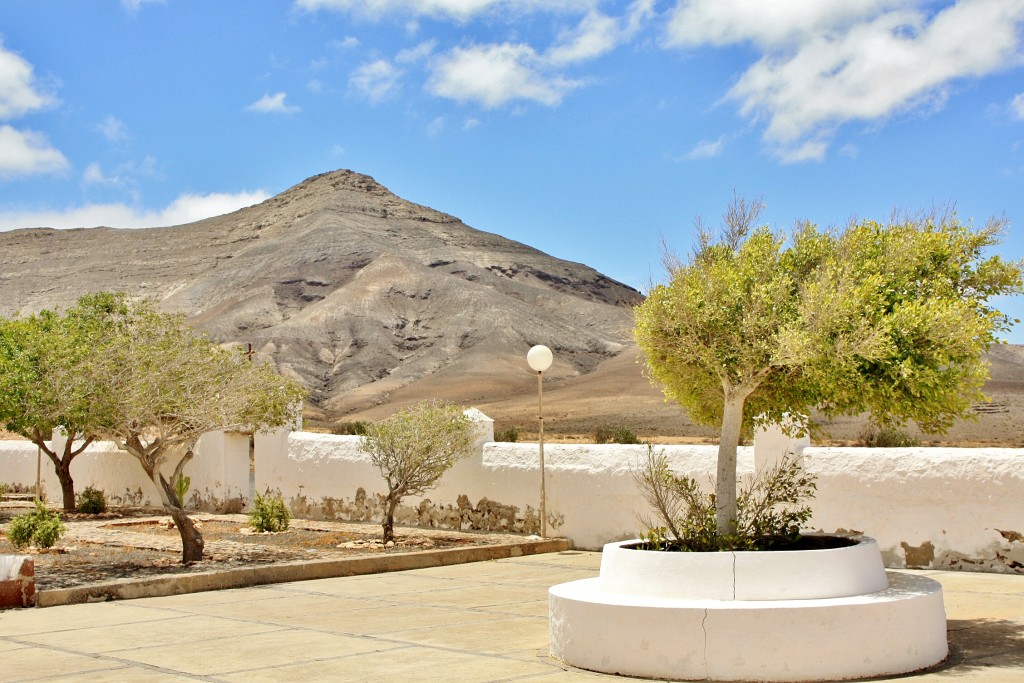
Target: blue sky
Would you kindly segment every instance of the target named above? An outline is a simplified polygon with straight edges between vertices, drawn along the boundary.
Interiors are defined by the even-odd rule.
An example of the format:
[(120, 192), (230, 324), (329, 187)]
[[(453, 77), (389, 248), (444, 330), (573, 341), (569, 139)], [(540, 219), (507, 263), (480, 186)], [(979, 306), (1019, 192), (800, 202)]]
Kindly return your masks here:
[[(642, 290), (659, 271), (661, 237), (681, 253), (690, 248), (696, 215), (715, 223), (734, 192), (765, 200), (765, 220), (781, 229), (805, 218), (821, 225), (844, 224), (852, 217), (886, 219), (894, 209), (918, 211), (953, 202), (962, 218), (979, 225), (992, 215), (1005, 215), (1012, 224), (1001, 251), (1011, 259), (1024, 256), (1024, 0), (633, 0), (280, 0), (201, 2), (197, 0), (4, 0), (0, 12), (0, 227), (143, 227), (184, 223), (256, 203), (320, 172), (344, 167), (368, 174), (402, 197), (456, 215), (468, 224), (588, 265)], [(1024, 318), (1024, 304), (1016, 300), (1005, 309)], [(1024, 344), (1020, 325), (1009, 340)]]

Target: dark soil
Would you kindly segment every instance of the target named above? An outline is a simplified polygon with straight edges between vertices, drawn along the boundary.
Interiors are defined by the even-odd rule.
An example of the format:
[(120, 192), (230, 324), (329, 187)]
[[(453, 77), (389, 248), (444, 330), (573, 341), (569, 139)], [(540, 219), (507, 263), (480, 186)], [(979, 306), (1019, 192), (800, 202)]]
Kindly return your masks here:
[(798, 537), (795, 541), (781, 538), (757, 539), (753, 548), (722, 548), (715, 550), (696, 549), (683, 543), (672, 541), (668, 541), (657, 547), (648, 542), (632, 544), (622, 547), (629, 549), (652, 551), (681, 552), (729, 552), (737, 550), (746, 551), (795, 551), (832, 549), (852, 546), (859, 542), (856, 538), (836, 535), (812, 534)]

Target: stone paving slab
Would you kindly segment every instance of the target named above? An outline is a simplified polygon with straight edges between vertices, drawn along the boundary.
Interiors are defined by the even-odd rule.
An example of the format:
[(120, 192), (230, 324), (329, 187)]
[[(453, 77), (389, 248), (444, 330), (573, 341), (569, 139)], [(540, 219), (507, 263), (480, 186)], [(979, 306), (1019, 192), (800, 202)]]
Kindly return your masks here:
[[(628, 680), (566, 667), (548, 655), (547, 594), (548, 585), (597, 576), (600, 553), (565, 551), (465, 565), (453, 565), (386, 574), (325, 579), (195, 594), (0, 612), (0, 681), (292, 681), (445, 681), (464, 682), (532, 681), (550, 683)], [(929, 672), (899, 679), (935, 683), (1019, 683), (1024, 680), (1024, 614), (1001, 606), (1024, 600), (1024, 577), (919, 571), (944, 584), (952, 650), (951, 659)]]

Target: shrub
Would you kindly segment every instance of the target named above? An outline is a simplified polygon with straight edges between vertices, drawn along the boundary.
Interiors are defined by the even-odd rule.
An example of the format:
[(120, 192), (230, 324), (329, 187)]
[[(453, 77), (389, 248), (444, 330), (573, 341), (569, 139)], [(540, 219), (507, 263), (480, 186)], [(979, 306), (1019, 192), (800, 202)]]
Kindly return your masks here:
[(602, 426), (595, 431), (594, 438), (596, 444), (639, 444), (643, 443), (637, 436), (635, 432), (624, 426)]
[(505, 428), (494, 431), (494, 442), (505, 442), (514, 443), (519, 441), (521, 431), (518, 426), (513, 425)]
[(9, 491), (9, 487), (7, 483), (0, 483), (0, 499), (2, 499), (6, 496)]
[(104, 492), (88, 485), (84, 490), (77, 495), (76, 500), (76, 510), (81, 513), (92, 514), (99, 514), (105, 512), (107, 508), (107, 503)]
[(472, 442), (472, 425), (463, 408), (442, 401), (424, 401), (372, 425), (361, 447), (385, 480), (388, 490), (384, 503), (384, 512), (382, 520), (383, 540), (385, 544), (394, 540), (394, 513), (403, 496), (420, 495), (434, 486), (444, 473), (454, 465), (457, 460), (470, 455)]
[(353, 421), (351, 422), (344, 422), (333, 424), (330, 428), (331, 433), (337, 435), (351, 435), (366, 436), (370, 423), (365, 421)]
[(288, 529), (291, 516), (281, 496), (261, 495), (257, 494), (249, 518), (251, 526), (257, 531), (262, 533), (271, 532), (280, 532)]
[(866, 447), (879, 448), (889, 448), (912, 447), (920, 446), (922, 441), (904, 431), (893, 428), (887, 428), (873, 429), (869, 428), (859, 434), (858, 445)]
[(48, 509), (41, 500), (35, 499), (36, 511), (16, 517), (9, 522), (7, 529), (7, 537), (16, 548), (23, 548), (30, 545), (40, 548), (50, 548), (63, 536), (66, 530), (57, 513)]
[(649, 531), (642, 535), (644, 549), (657, 550), (713, 551), (732, 550), (769, 550), (793, 544), (800, 538), (800, 528), (811, 517), (811, 509), (805, 502), (814, 497), (816, 488), (815, 477), (805, 471), (798, 458), (787, 456), (776, 466), (748, 480), (737, 496), (738, 513), (734, 527), (728, 535), (717, 533), (715, 494), (703, 492), (695, 478), (677, 476), (668, 467), (667, 457), (662, 453), (656, 454), (649, 445), (646, 458), (633, 473), (634, 480), (658, 517), (659, 525), (644, 517), (638, 519)]

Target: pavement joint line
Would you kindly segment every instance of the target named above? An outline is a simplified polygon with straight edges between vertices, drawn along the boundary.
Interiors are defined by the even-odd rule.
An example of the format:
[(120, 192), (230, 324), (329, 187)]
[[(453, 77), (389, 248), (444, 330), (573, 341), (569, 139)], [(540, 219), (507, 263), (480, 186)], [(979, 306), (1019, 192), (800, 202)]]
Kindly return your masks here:
[[(70, 648), (36, 643), (25, 643), (30, 647), (83, 657), (92, 660), (96, 660), (114, 663), (121, 666), (101, 670), (91, 669), (74, 673), (91, 675), (95, 672), (117, 670), (124, 668), (141, 668), (160, 673), (177, 675), (203, 681), (218, 681), (219, 679), (200, 674), (193, 674), (175, 669), (171, 669), (133, 660), (128, 660), (102, 653), (85, 652)], [(46, 678), (35, 678), (23, 680), (59, 680), (70, 675), (69, 671)]]

